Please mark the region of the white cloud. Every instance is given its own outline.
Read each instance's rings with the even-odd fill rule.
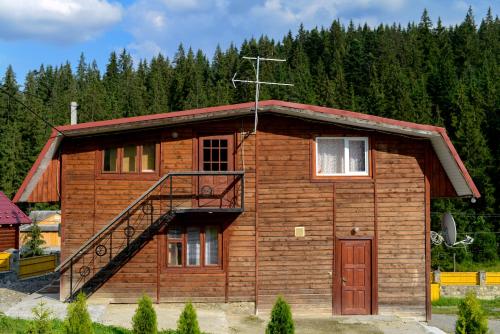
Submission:
[[[148,59],[152,56],[155,56],[163,52],[162,48],[155,42],[150,40],[146,40],[144,41],[131,43],[126,47],[131,53],[135,64],[137,64],[139,60],[144,59]]]
[[[387,11],[395,11],[402,8],[407,0],[296,0],[292,1],[286,0],[265,0],[263,4],[256,5],[251,8],[250,13],[254,17],[272,25],[279,24],[303,23],[307,25],[320,25],[322,22],[321,18],[328,18],[329,21],[336,19],[339,14],[345,11],[352,11],[356,10],[361,11],[377,9]]]
[[[14,1],[10,0],[0,0],[0,38],[9,40],[18,39],[34,39],[68,43],[88,40],[95,37],[114,24],[121,21],[123,10],[120,4],[109,2],[105,0],[21,0]]]

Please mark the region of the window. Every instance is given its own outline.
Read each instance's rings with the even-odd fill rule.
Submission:
[[[142,145],[142,169],[141,167],[142,172],[154,172],[155,170],[155,162],[156,164],[155,157],[156,146],[157,145],[153,144]]]
[[[158,145],[154,143],[148,143],[150,144],[138,145],[127,145],[119,147],[106,148],[102,150],[102,172],[105,173],[131,174],[140,172],[143,173],[151,173],[156,171],[157,165],[156,158]]]
[[[368,175],[368,137],[316,137],[316,176],[333,176],[352,175],[357,176]]]
[[[107,148],[109,149],[105,149],[103,155],[104,155],[103,160],[103,171],[106,172],[116,172],[117,170],[117,149],[115,148]]]
[[[167,267],[189,268],[220,267],[221,257],[220,250],[222,237],[219,226],[207,226],[203,227],[197,226],[190,226],[186,227],[169,227],[167,234]]]
[[[228,139],[203,139],[203,171],[228,171]]]
[[[135,146],[126,146],[123,148],[122,167],[122,172],[126,173],[131,172],[135,172],[136,170],[136,163],[137,147]]]

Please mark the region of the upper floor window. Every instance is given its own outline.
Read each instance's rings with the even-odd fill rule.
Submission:
[[[363,176],[369,174],[368,165],[368,137],[316,137],[316,176],[342,176],[346,175]]]
[[[155,172],[157,167],[156,154],[157,156],[157,144],[152,143],[141,145],[127,145],[119,147],[112,147],[103,149],[102,160],[102,171],[105,173],[132,173],[143,172],[141,173]]]

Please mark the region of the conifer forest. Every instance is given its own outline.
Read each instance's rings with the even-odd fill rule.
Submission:
[[[254,77],[252,64],[241,56],[285,58],[288,62],[281,64],[266,62],[261,64],[261,80],[294,83],[294,87],[261,86],[260,99],[276,99],[332,107],[408,121],[444,126],[482,195],[474,204],[468,199],[441,199],[432,201],[432,230],[441,232],[440,221],[443,212],[452,211],[457,223],[458,240],[470,234],[476,241],[465,249],[450,249],[444,246],[433,246],[433,267],[450,271],[454,252],[458,263],[498,263],[500,254],[500,64],[500,18],[490,10],[479,20],[470,9],[459,24],[448,26],[431,21],[425,10],[419,22],[376,26],[343,24],[336,20],[330,26],[308,30],[301,26],[296,34],[290,32],[279,41],[265,37],[247,39],[239,46],[231,45],[225,50],[218,46],[212,56],[180,45],[172,60],[160,54],[150,59],[135,62],[126,50],[111,53],[107,63],[102,68],[82,54],[78,64],[44,65],[27,73],[22,85],[10,65],[0,80],[0,190],[13,197],[47,139],[52,129],[33,113],[54,125],[70,124],[69,101],[78,101],[78,123],[252,101],[256,89],[251,85],[232,86],[231,79],[235,71],[241,79]]]

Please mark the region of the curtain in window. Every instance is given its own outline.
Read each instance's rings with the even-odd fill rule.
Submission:
[[[136,146],[125,146],[123,149],[122,167],[122,171],[125,172],[135,172],[136,160],[137,149]]]
[[[318,139],[318,161],[317,172],[319,175],[324,174],[331,174],[344,173],[344,139]]]
[[[207,227],[205,231],[205,265],[218,265],[218,229],[215,227]]]
[[[187,235],[187,265],[195,266],[200,264],[200,232],[199,228],[195,227],[191,227],[186,229]]]
[[[349,172],[362,172],[366,171],[365,160],[365,141],[357,140],[349,140]]]

